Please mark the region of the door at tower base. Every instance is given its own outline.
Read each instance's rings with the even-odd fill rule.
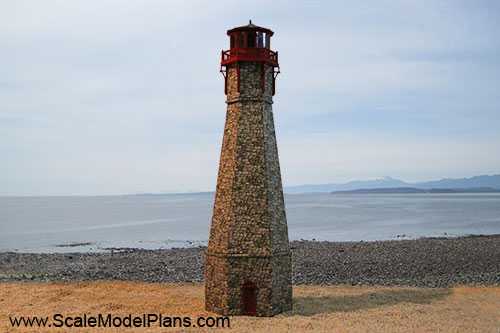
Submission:
[[[222,53],[221,63],[224,68],[227,110],[209,243],[205,258],[205,301],[207,310],[226,315],[245,315],[268,316],[291,310],[292,306],[291,259],[281,177],[272,108],[276,72],[278,64],[277,53],[269,50],[271,30],[251,25],[228,30],[231,41],[231,49]]]
[[[277,256],[270,258],[225,258],[212,256],[207,258],[206,275],[206,309],[215,312],[225,315],[243,315],[272,316],[292,309],[292,291],[290,277],[291,273],[290,269],[291,265],[290,256]]]
[[[242,314],[247,315],[254,316],[256,315],[257,301],[257,288],[253,282],[248,281],[243,284],[241,292],[242,298],[241,297]]]

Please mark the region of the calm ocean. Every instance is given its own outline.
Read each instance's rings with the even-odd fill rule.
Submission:
[[[136,247],[149,249],[203,245],[207,242],[214,194],[199,194],[68,197],[0,197],[0,251],[39,252],[74,252],[101,251],[110,247]],[[396,239],[429,236],[453,236],[473,234],[491,234],[500,233],[500,194],[352,194],[348,195],[314,194],[298,194],[285,196],[290,239],[309,239],[339,241]],[[61,246],[75,243],[89,243],[81,246]]]

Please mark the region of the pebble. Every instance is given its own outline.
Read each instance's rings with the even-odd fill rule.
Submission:
[[[357,242],[295,241],[291,242],[293,269],[292,280],[294,284],[310,284],[333,285],[339,284],[360,285],[397,285],[427,287],[447,287],[459,284],[488,285],[500,285],[500,234],[490,236],[473,236],[454,238],[425,238],[413,240],[402,239],[391,241]],[[128,249],[114,249],[109,253],[33,254],[26,253],[0,252],[0,281],[52,281],[115,280],[126,280],[156,282],[203,282],[204,251],[205,247],[154,250]]]

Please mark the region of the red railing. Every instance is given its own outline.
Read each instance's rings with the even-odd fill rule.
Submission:
[[[278,66],[278,53],[266,48],[233,48],[233,49],[222,51],[221,56],[221,65],[225,65],[239,61],[250,61],[265,62],[269,64],[274,66]]]

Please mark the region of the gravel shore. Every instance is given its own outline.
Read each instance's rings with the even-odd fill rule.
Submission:
[[[500,285],[500,234],[490,236],[472,236],[456,238],[426,238],[414,240],[381,241],[369,242],[333,242],[299,241],[290,242],[293,253],[293,284],[313,284],[392,285],[438,287],[446,287],[461,284]],[[127,280],[151,282],[203,282],[204,247],[161,250],[148,250],[130,249],[112,253],[30,254],[7,252],[0,253],[0,281],[69,281],[92,280]]]

